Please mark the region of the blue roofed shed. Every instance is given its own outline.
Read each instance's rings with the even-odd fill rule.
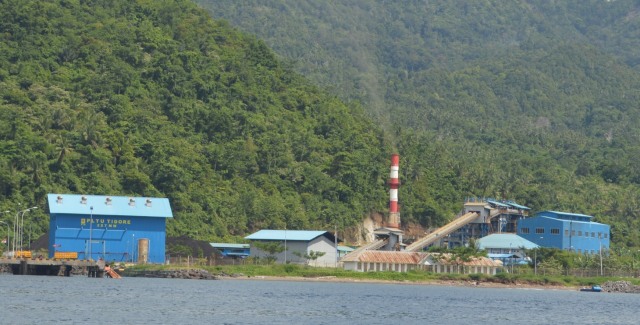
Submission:
[[[48,194],[48,202],[50,217],[49,242],[49,257],[54,257],[56,252],[64,252],[77,253],[78,259],[91,259],[96,260],[101,258],[107,261],[165,263],[166,220],[173,217],[169,201],[165,198],[133,197],[98,195]]]
[[[308,264],[316,266],[336,266],[337,262],[337,252],[334,235],[326,231],[288,230],[261,230],[244,238],[252,241],[250,252],[251,256],[258,258],[266,258],[271,255],[267,252],[263,251],[254,244],[256,242],[279,242],[284,251],[274,255],[277,263],[285,263]],[[312,253],[310,251],[324,253],[315,260],[310,260],[304,257]]]
[[[250,244],[222,243],[210,243],[211,246],[219,251],[224,257],[243,258],[250,256]]]
[[[487,251],[488,253],[488,257],[497,260],[501,260],[504,264],[519,263],[526,257],[526,250],[534,249],[539,247],[538,245],[526,239],[514,234],[494,234],[481,238],[477,241],[478,247]]]
[[[495,200],[488,199],[487,202],[498,207],[507,208],[510,206],[504,203],[500,202],[499,202]]]
[[[341,258],[351,252],[355,250],[354,248],[347,246],[345,246],[339,245],[337,249],[338,253],[338,258]]]
[[[523,205],[518,204],[512,201],[506,201],[506,205],[507,204],[512,207],[516,209],[525,210],[529,210],[532,209],[528,207]]]
[[[520,236],[513,234],[492,234],[479,239],[477,243],[480,249],[485,249],[492,253],[510,253],[503,250],[507,250],[516,248],[521,247],[525,249],[533,249],[539,247],[538,245]],[[503,252],[493,252],[488,250],[494,250],[499,248]]]

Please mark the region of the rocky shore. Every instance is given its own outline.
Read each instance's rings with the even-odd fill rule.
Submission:
[[[603,292],[629,293],[640,293],[640,286],[634,285],[627,281],[609,281],[604,283],[601,287]]]
[[[125,270],[122,275],[128,277],[139,277],[162,278],[189,279],[206,280],[218,280],[219,276],[212,274],[205,270],[201,269],[179,269],[177,270],[159,270],[153,271],[151,270],[147,271],[143,270],[135,271]]]

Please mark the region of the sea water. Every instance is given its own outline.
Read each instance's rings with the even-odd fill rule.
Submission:
[[[68,277],[0,275],[0,324],[290,324],[561,324],[640,324],[640,295],[634,294],[580,292],[576,290],[547,290],[444,286],[436,285],[349,283],[301,281],[231,280],[192,280],[145,278],[99,279],[80,276]]]

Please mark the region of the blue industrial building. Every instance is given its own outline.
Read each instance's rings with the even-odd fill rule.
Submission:
[[[519,221],[518,225],[517,234],[522,237],[543,247],[552,247],[564,250],[568,250],[584,254],[597,254],[601,249],[605,251],[609,249],[610,243],[610,226],[608,225],[591,221],[592,217],[588,215],[553,211],[543,211],[538,213],[533,217],[525,219]]]
[[[173,217],[168,198],[129,197],[96,195],[48,194],[48,201],[50,216],[49,245],[49,258],[53,257],[58,252],[76,254],[78,259],[89,259],[121,262],[158,263],[165,263],[166,220]]]

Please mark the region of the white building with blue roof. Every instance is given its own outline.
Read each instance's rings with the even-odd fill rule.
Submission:
[[[173,217],[169,201],[165,198],[135,197],[98,195],[54,194],[48,194],[48,202],[50,217],[49,242],[49,257],[54,257],[56,252],[62,252],[76,254],[78,259],[86,259],[122,262],[165,263],[166,220]]]
[[[522,237],[515,234],[493,234],[476,240],[479,249],[486,250],[489,258],[496,260],[501,260],[506,265],[521,262],[527,257],[526,251],[529,250],[538,248],[538,245]]]
[[[284,251],[275,255],[276,263],[281,263],[306,264],[314,266],[333,267],[337,266],[337,254],[336,239],[332,233],[325,231],[285,230],[261,230],[244,238],[251,241],[250,256],[258,258],[266,258],[271,255],[267,252],[263,251],[254,244],[256,242],[279,242]],[[309,260],[303,256],[311,254],[311,251],[325,253],[315,260]]]

